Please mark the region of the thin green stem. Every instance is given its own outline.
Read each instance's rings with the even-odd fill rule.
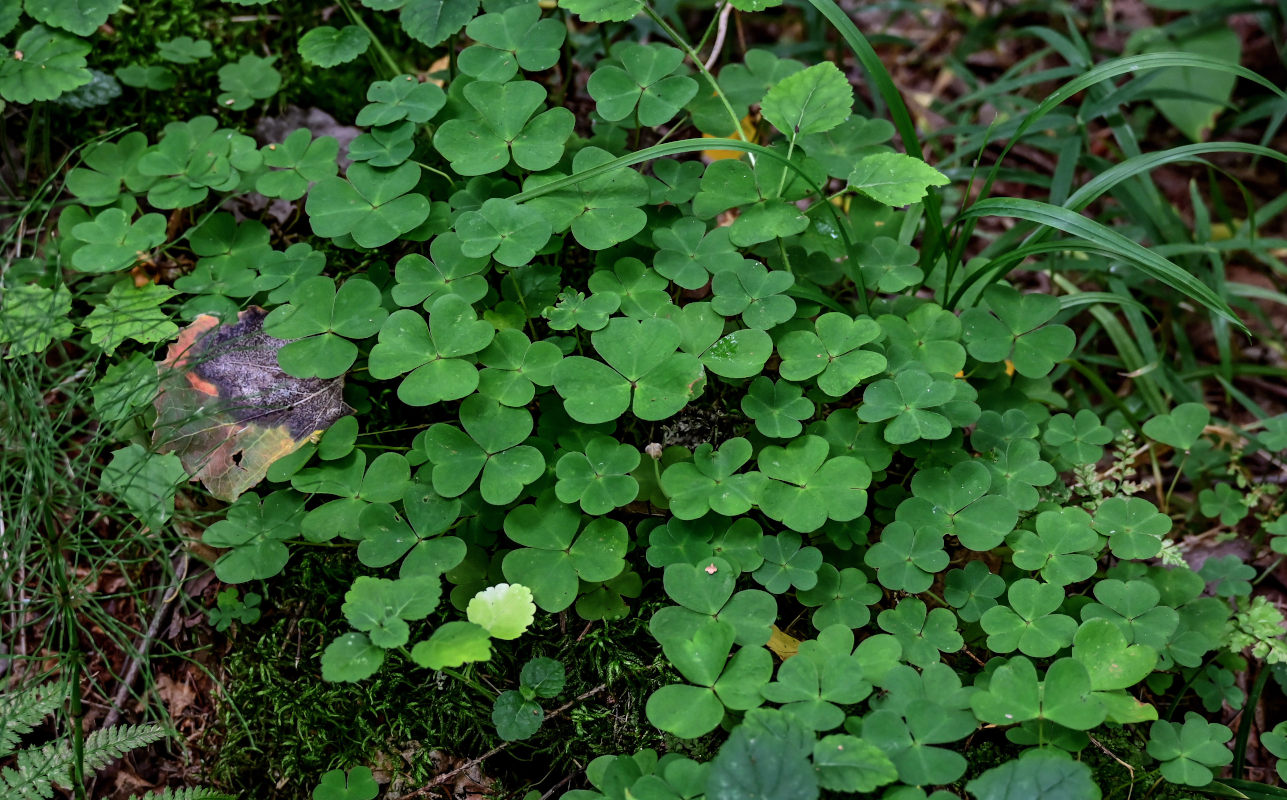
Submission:
[[[471,687],[491,700],[495,700],[496,695],[472,679],[450,668],[443,667],[439,671]]]
[[[338,3],[352,23],[359,27],[366,33],[371,44],[390,72],[384,77],[390,79],[402,73],[400,67],[378,38],[365,22],[355,11],[347,0],[338,0]]]
[[[1244,704],[1234,749],[1234,759],[1232,768],[1233,776],[1237,779],[1242,779],[1244,774],[1246,750],[1251,727],[1255,717],[1254,713],[1271,671],[1267,663],[1261,663],[1259,671]]]
[[[726,110],[732,122],[736,136],[743,141],[748,141],[742,128],[742,122],[712,73],[706,67],[698,54],[687,42],[681,34],[677,31],[649,6],[645,4],[644,11],[666,34],[677,45],[682,49],[697,69],[708,81]]]

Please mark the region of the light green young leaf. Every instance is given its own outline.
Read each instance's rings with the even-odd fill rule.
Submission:
[[[945,185],[949,182],[946,176],[920,159],[901,153],[876,153],[865,157],[855,166],[848,178],[848,186],[885,205],[898,207],[918,202],[925,197],[928,187]]]

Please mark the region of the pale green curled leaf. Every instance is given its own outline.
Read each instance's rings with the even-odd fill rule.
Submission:
[[[784,78],[770,89],[761,102],[761,113],[766,120],[790,139],[826,132],[838,126],[850,116],[853,103],[853,91],[843,73],[832,62],[824,61]]]
[[[1089,618],[1082,623],[1074,638],[1072,656],[1085,666],[1090,676],[1092,688],[1096,691],[1111,691],[1130,688],[1150,675],[1158,662],[1158,652],[1150,646],[1139,644],[1129,645],[1118,626],[1106,619]]]
[[[172,454],[163,455],[150,453],[137,443],[113,452],[111,461],[104,467],[101,478],[103,489],[114,494],[124,502],[129,511],[145,525],[154,530],[160,529],[173,513],[175,488],[188,477],[178,457]]]
[[[882,204],[897,207],[919,202],[925,197],[929,187],[947,185],[949,181],[946,176],[919,158],[899,153],[876,153],[863,157],[848,176],[848,186]]]
[[[5,358],[42,353],[55,341],[67,338],[74,332],[70,317],[71,307],[71,293],[65,285],[61,283],[52,290],[35,284],[26,284],[0,288],[0,345],[9,345],[4,351]]]
[[[298,47],[301,58],[306,62],[325,68],[329,68],[352,61],[362,55],[370,44],[370,37],[364,29],[355,25],[348,25],[339,29],[328,26],[320,26],[307,31],[299,40]]]
[[[515,639],[522,635],[534,621],[535,607],[530,589],[519,584],[501,583],[482,590],[471,599],[466,610],[468,620],[484,628],[491,637],[508,640]]]
[[[490,660],[491,654],[491,642],[486,629],[472,622],[462,621],[450,621],[435,629],[428,639],[417,643],[411,650],[411,659],[423,667],[437,671],[447,667],[457,667],[467,663]]]
[[[1181,296],[1190,298],[1231,323],[1240,331],[1246,333],[1247,329],[1224,299],[1188,272],[1154,251],[1110,228],[1078,213],[1038,201],[1018,198],[987,198],[970,206],[960,217],[961,221],[989,216],[1008,216],[1051,227],[1104,248],[1135,267],[1147,276],[1175,289]]]
[[[60,31],[48,29],[42,25],[36,25],[22,33],[13,47],[0,61],[0,97],[9,102],[25,104],[50,100],[90,82],[92,75],[86,67],[86,57],[91,48],[88,42]]]
[[[1161,96],[1153,98],[1153,103],[1172,124],[1193,141],[1198,142],[1208,139],[1217,117],[1229,104],[1237,78],[1236,74],[1179,66],[1150,77],[1149,89],[1159,93],[1179,93],[1179,97]],[[1236,30],[1225,26],[1212,26],[1172,38],[1160,29],[1154,31],[1145,52],[1180,52],[1201,55],[1237,66],[1242,53],[1242,43]]]

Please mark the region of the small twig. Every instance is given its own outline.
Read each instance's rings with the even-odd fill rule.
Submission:
[[[119,722],[122,714],[122,709],[130,693],[153,642],[156,638],[172,607],[172,600],[186,576],[188,562],[186,556],[182,561],[183,568],[177,571],[171,584],[157,593],[157,606],[144,636],[132,656],[123,679],[113,699],[112,705],[103,723],[103,728],[109,728]]]
[[[540,796],[539,800],[548,800],[560,789],[569,783],[578,773],[570,773],[550,789]]]
[[[733,8],[731,2],[725,0],[725,4],[719,13],[716,36],[710,55],[704,65],[705,69],[709,72],[715,65],[719,59],[726,36],[729,17]]]
[[[489,758],[505,750],[512,742],[507,741],[495,747],[478,757],[436,777],[426,785],[409,794],[402,796],[401,800],[411,800],[415,798],[428,796],[432,790],[447,783],[460,774],[474,768]],[[603,691],[608,687],[605,683],[579,695],[558,708],[547,713],[543,719],[547,721],[569,709],[575,705]]]
[[[1127,770],[1131,777],[1131,783],[1128,791],[1127,800],[1130,798],[1135,780],[1135,770],[1131,765],[1120,758],[1093,736],[1088,734],[1089,740],[1099,749]]]

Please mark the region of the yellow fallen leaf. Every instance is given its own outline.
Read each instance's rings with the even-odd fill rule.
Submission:
[[[783,661],[797,654],[800,644],[799,640],[785,633],[774,624],[771,628],[771,635],[767,645],[769,649]]]
[[[702,156],[711,161],[730,159],[739,159],[745,154],[741,151],[712,149],[702,151]],[[756,142],[757,127],[754,119],[749,115],[742,118],[741,123],[742,132],[746,140],[750,142]],[[733,138],[731,137],[718,137],[704,133],[702,138]]]

